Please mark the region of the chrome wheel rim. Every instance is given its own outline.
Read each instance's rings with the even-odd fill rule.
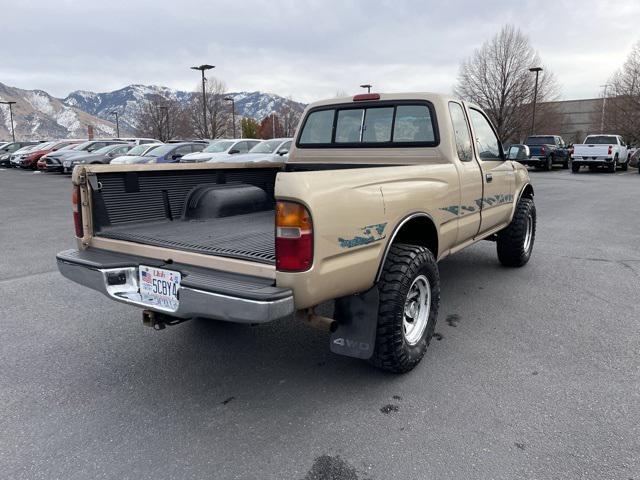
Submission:
[[[431,290],[429,282],[425,275],[419,275],[412,283],[405,300],[403,315],[403,332],[406,342],[410,345],[414,345],[418,343],[422,337],[429,320],[431,297]]]
[[[529,213],[526,218],[525,234],[524,241],[524,250],[527,254],[531,246],[532,237],[533,229],[533,220],[531,214]]]

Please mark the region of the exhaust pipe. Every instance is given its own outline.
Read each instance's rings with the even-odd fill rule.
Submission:
[[[317,329],[333,333],[337,330],[338,324],[336,320],[331,318],[315,314],[312,308],[299,313],[298,315],[299,319],[303,321],[310,326]]]

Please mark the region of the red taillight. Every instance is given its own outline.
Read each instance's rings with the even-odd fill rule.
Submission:
[[[543,156],[546,152],[546,147],[543,145],[541,148],[541,154],[543,154]]]
[[[611,155],[612,153],[612,148],[614,148],[610,145],[609,144],[608,151],[608,155]]]
[[[276,234],[275,245],[277,270],[288,272],[299,272],[308,270],[311,266],[313,261],[313,232],[312,221],[309,213],[303,205],[294,202],[284,201],[278,201],[276,207]]]
[[[81,238],[83,237],[82,212],[81,205],[81,192],[79,186],[74,186],[72,192],[72,199],[73,217],[76,237]]]
[[[361,101],[374,100],[378,100],[380,99],[380,95],[376,93],[368,93],[366,94],[360,94],[356,95],[353,97],[353,101]]]

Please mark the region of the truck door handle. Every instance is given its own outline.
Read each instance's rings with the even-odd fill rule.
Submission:
[[[491,183],[493,179],[493,178],[491,173],[487,173],[485,176],[486,180],[487,183]]]

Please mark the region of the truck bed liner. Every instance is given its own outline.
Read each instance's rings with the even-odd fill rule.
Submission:
[[[120,225],[105,228],[95,236],[193,252],[241,259],[268,264],[275,264],[274,211],[263,211],[242,215],[202,220],[183,220],[151,222],[140,224]]]

